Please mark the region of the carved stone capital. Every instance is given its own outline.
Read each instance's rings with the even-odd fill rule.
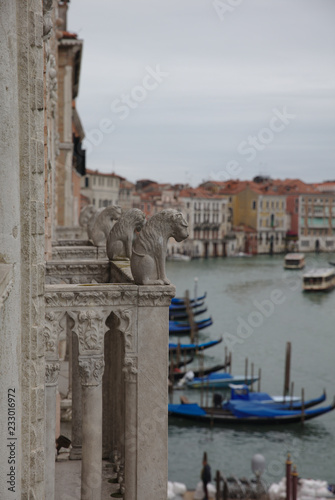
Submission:
[[[104,359],[103,354],[99,356],[91,356],[87,357],[79,356],[79,370],[81,381],[82,386],[97,386],[101,384],[104,370]]]
[[[65,328],[62,321],[65,315],[65,311],[56,311],[46,310],[45,317],[44,340],[45,338],[45,350],[46,354],[56,354],[58,351],[58,339],[60,334],[65,331]]]
[[[138,303],[139,307],[148,307],[167,306],[167,307],[171,304],[171,300],[175,295],[175,288],[172,286],[163,286],[147,287],[143,286],[139,288]]]
[[[46,361],[45,370],[45,380],[46,386],[56,386],[58,383],[58,379],[60,368],[60,364],[57,360],[52,361],[48,360],[50,361]]]
[[[72,330],[77,334],[79,342],[79,351],[82,355],[86,352],[103,352],[104,335],[108,328],[105,323],[110,311],[102,309],[95,309],[94,307],[90,307],[86,310],[74,311],[69,311],[69,316],[76,322]]]
[[[125,357],[124,360],[123,372],[125,373],[125,381],[131,383],[136,383],[137,381],[138,367],[138,362],[137,358],[133,357]]]

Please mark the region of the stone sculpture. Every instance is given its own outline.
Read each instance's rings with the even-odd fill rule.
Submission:
[[[137,237],[133,244],[131,259],[131,269],[135,283],[139,285],[157,285],[170,284],[170,281],[166,278],[165,265],[167,247],[168,238],[173,236],[178,243],[188,237],[188,224],[181,212],[174,209],[166,209],[151,217]]]
[[[96,207],[93,206],[95,205],[87,205],[81,210],[79,218],[79,225],[82,227],[87,228],[88,223],[93,214],[95,214],[97,211]]]
[[[132,247],[134,236],[134,231],[141,231],[145,223],[145,215],[141,210],[134,208],[125,212],[115,224],[111,230],[107,239],[107,255],[110,260],[119,260],[130,259],[132,251]]]
[[[104,208],[93,215],[90,219],[87,228],[89,238],[95,246],[101,246],[106,244],[106,241],[110,231],[114,225],[114,221],[118,220],[121,215],[122,211],[120,207],[111,205],[111,206]]]

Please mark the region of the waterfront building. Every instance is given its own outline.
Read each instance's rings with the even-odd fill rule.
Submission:
[[[280,194],[266,186],[260,190],[258,201],[257,234],[258,232],[258,253],[281,253],[285,251],[286,245],[287,220],[286,211],[286,196]]]
[[[299,250],[305,252],[320,252],[318,251],[333,252],[335,249],[335,195],[334,191],[318,191],[320,192],[308,193],[299,195]]]
[[[230,232],[231,224],[228,220],[227,204],[226,199],[219,195],[212,195],[207,191],[201,188],[183,188],[179,194],[179,203],[189,225],[189,238],[184,243],[184,248],[185,252],[193,257],[226,256],[226,244],[225,237]]]
[[[96,170],[86,169],[86,175],[82,178],[81,189],[82,195],[89,199],[91,204],[98,209],[100,208],[104,208],[111,205],[119,205],[119,198],[120,182],[125,179],[114,173],[103,173]]]

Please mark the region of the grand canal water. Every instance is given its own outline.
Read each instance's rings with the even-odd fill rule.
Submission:
[[[295,385],[295,395],[299,395],[304,387],[306,400],[319,396],[325,387],[328,396],[326,404],[332,402],[335,392],[335,291],[324,294],[306,294],[301,291],[302,271],[283,271],[283,256],[256,256],[258,257],[197,260],[183,263],[167,262],[167,275],[176,286],[178,296],[182,296],[187,288],[194,295],[194,278],[198,277],[198,293],[207,292],[208,315],[213,317],[213,325],[198,335],[201,341],[219,338],[222,334],[228,341],[228,347],[233,352],[232,374],[244,374],[245,358],[254,363],[255,370],[262,369],[261,389],[271,394],[283,394],[286,341],[292,342],[291,379]],[[250,462],[255,453],[262,453],[266,460],[265,480],[269,483],[277,482],[283,477],[286,454],[290,451],[300,476],[335,482],[335,411],[302,425],[298,424],[280,428],[217,427],[212,430],[205,426],[169,422],[169,480],[183,482],[191,489],[195,487],[199,479],[203,451],[207,451],[212,471],[219,470],[226,475],[252,477]],[[215,364],[224,358],[224,343],[206,351],[205,364]],[[333,255],[307,255],[306,268],[327,266],[327,262]],[[276,297],[276,303],[271,308],[268,301],[268,312],[257,314],[262,303]],[[183,391],[191,401],[200,401],[199,391]],[[241,323],[250,325],[244,340],[238,335]],[[179,402],[180,392],[174,391],[174,403]]]

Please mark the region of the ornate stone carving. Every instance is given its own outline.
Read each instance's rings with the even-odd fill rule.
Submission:
[[[140,231],[143,227],[145,223],[145,214],[140,210],[135,208],[125,212],[114,225],[109,234],[107,240],[107,255],[110,260],[124,260],[125,258],[130,259],[132,251],[132,247],[134,236],[134,231]]]
[[[95,356],[85,357],[79,356],[79,371],[82,385],[87,386],[96,386],[102,384],[102,378],[104,370],[104,360],[103,355],[99,356]]]
[[[58,383],[58,379],[60,368],[60,363],[57,361],[47,361],[45,367],[45,382],[47,386],[51,386],[59,384]]]
[[[74,283],[74,284],[85,283],[107,283],[109,280],[109,263],[106,261],[91,263],[87,262],[79,264],[75,263],[67,263],[50,261],[46,263],[46,284],[50,284],[65,283],[69,284]]]
[[[90,219],[97,211],[96,207],[95,207],[92,205],[87,205],[81,210],[79,218],[79,225],[82,227],[87,228],[87,225]]]
[[[93,242],[95,246],[106,245],[106,240],[114,224],[114,221],[119,219],[122,212],[120,207],[116,206],[109,206],[97,212],[90,218],[87,226],[87,230],[89,239]]]
[[[125,373],[125,382],[136,383],[137,381],[138,368],[137,366],[138,362],[137,358],[133,357],[125,357],[124,360],[123,372]]]
[[[57,90],[58,86],[57,79],[57,73],[56,60],[54,56],[55,55],[50,55],[49,60],[49,95],[52,115],[54,116],[58,98],[58,94]]]
[[[115,316],[117,316],[119,323],[117,329],[124,334],[125,346],[126,350],[131,351],[129,350],[134,350],[134,345],[133,347],[134,342],[133,335],[131,327],[132,312],[129,310],[119,310],[114,312]]]
[[[52,353],[54,354],[58,352],[58,339],[60,334],[65,331],[64,327],[61,323],[65,315],[65,311],[53,311],[47,310],[45,314],[45,325],[44,329],[45,349],[47,355]]]
[[[175,295],[175,288],[171,286],[169,290],[164,290],[150,291],[146,290],[142,291],[141,289],[139,290],[138,305],[144,307],[169,306],[171,302],[171,300]]]
[[[87,310],[76,313],[69,311],[69,315],[74,319],[75,323],[73,330],[78,336],[79,342],[79,350],[83,353],[86,351],[102,351],[103,347],[104,335],[108,328],[105,324],[105,321],[108,315],[108,311],[91,308]]]
[[[53,0],[43,0],[43,36],[44,40],[48,40],[50,38],[53,26],[52,15]]]
[[[91,290],[85,291],[73,291],[65,292],[61,290],[53,291],[49,291],[47,286],[46,288],[45,299],[47,307],[56,307],[81,306],[85,307],[89,306],[102,306],[125,305],[129,305],[136,304],[137,298],[137,290],[126,290],[120,286],[114,290],[95,291]],[[64,288],[67,285],[63,285]],[[110,285],[111,288],[114,285]]]
[[[168,237],[174,237],[176,241],[180,242],[188,237],[188,224],[181,213],[174,209],[166,209],[152,216],[134,241],[131,259],[131,270],[136,284],[141,285],[166,285],[171,283],[166,277],[165,266]]]

